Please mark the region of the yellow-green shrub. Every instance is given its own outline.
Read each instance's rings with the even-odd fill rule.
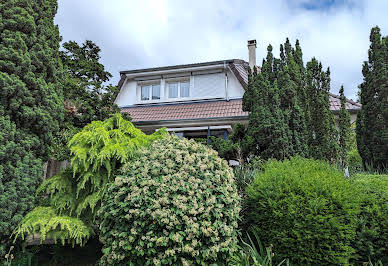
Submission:
[[[238,195],[232,171],[224,160],[218,157],[217,153],[207,147],[192,140],[180,140],[176,137],[171,136],[153,142],[149,148],[141,150],[135,158],[124,165],[119,176],[109,186],[108,191],[105,195],[102,207],[99,211],[101,233],[100,238],[104,245],[102,263],[107,265],[130,264],[140,265],[159,264],[189,265],[198,264],[224,263],[236,249],[237,239],[237,222],[240,208]]]

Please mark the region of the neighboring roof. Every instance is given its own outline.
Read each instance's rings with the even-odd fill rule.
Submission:
[[[244,112],[242,109],[242,99],[236,99],[228,101],[224,100],[193,102],[185,102],[173,104],[164,104],[140,106],[132,107],[122,108],[122,112],[128,112],[132,118],[132,122],[155,121],[165,121],[191,119],[216,119],[236,117],[248,117],[248,112]]]
[[[334,112],[338,112],[341,108],[341,103],[340,96],[330,93],[329,92],[330,109]],[[349,99],[347,99],[345,106],[347,110],[351,113],[360,110],[362,105]]]

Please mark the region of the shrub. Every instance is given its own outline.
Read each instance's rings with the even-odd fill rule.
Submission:
[[[362,159],[358,152],[357,148],[354,148],[347,152],[347,161],[349,169],[350,174],[354,174],[355,173],[360,172],[363,170]]]
[[[160,264],[169,264],[182,265],[219,263],[225,262],[236,249],[237,239],[237,222],[240,208],[239,203],[239,198],[232,171],[224,160],[218,157],[216,152],[201,144],[184,139],[180,140],[176,137],[170,136],[152,143],[150,148],[140,150],[137,157],[125,164],[121,170],[121,175],[117,176],[114,183],[110,183],[101,208],[98,213],[101,220],[100,227],[101,233],[100,238],[105,246],[101,263],[106,265],[131,264],[139,265]]]
[[[374,261],[383,260],[388,258],[388,175],[374,175],[358,174],[352,179],[356,187],[361,191],[362,199],[362,210],[358,222],[357,233],[355,241],[353,245],[356,250],[356,261],[361,262],[368,262],[368,258]]]
[[[153,141],[167,134],[165,130],[161,130],[151,135],[147,135],[137,128],[130,122],[125,120],[119,113],[103,121],[94,121],[73,136],[68,145],[71,155],[71,169],[66,169],[57,175],[45,180],[38,189],[36,193],[48,196],[48,206],[38,206],[25,216],[14,233],[16,237],[24,238],[28,234],[39,233],[43,239],[48,238],[60,239],[64,244],[65,240],[82,245],[93,233],[94,220],[97,211],[100,207],[103,196],[106,191],[106,184],[113,180],[121,166],[136,154],[136,150],[149,145]]]
[[[247,189],[248,196],[247,203],[249,207],[248,218],[248,223],[258,228],[259,237],[266,245],[273,244],[275,252],[282,258],[289,258],[291,263],[299,265],[338,265],[348,263],[353,253],[353,249],[350,244],[355,235],[356,217],[359,212],[358,196],[350,182],[338,171],[326,163],[309,159],[293,158],[282,162],[270,161],[263,166],[264,170],[257,175],[254,181]]]

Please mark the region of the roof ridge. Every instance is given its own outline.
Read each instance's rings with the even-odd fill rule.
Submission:
[[[350,99],[349,99],[345,96],[346,101],[357,106],[361,107],[362,105],[363,104],[354,101]],[[329,95],[338,99],[340,99],[340,96],[332,93],[330,92],[329,91]]]

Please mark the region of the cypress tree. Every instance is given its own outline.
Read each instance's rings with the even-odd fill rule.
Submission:
[[[346,164],[346,155],[349,149],[350,133],[350,115],[347,109],[346,108],[346,98],[344,95],[344,88],[342,85],[339,92],[340,93],[341,107],[338,117],[339,139],[339,155],[343,168]]]
[[[292,155],[308,156],[308,149],[306,135],[307,131],[303,108],[301,106],[303,105],[301,95],[304,90],[303,79],[303,71],[300,65],[295,60],[295,52],[294,51],[287,37],[285,44],[280,46],[281,67],[278,76],[278,84],[280,89],[281,107],[284,115],[284,119],[288,125],[287,132],[291,154]],[[301,61],[301,54],[297,54],[297,59]]]
[[[357,117],[357,144],[360,155],[362,158],[364,166],[370,166],[376,170],[380,170],[388,168],[388,37],[382,38],[379,27],[375,27],[371,29],[370,38],[370,47],[368,53],[368,61],[364,62],[362,71],[364,78],[362,83],[359,87],[359,95],[362,108]]]
[[[322,159],[334,162],[337,158],[338,146],[338,135],[335,123],[334,115],[330,109],[329,95],[330,85],[330,72],[329,67],[325,73],[322,69],[322,64],[314,58],[306,64],[306,93],[310,103],[309,110],[309,115],[307,123],[308,125],[308,143],[310,152],[310,156],[316,159]]]
[[[0,254],[2,258],[10,241],[9,237],[23,217],[34,205],[35,190],[41,181],[42,175],[42,162],[48,159],[49,147],[53,139],[53,133],[58,130],[59,124],[63,117],[62,108],[63,104],[61,87],[58,82],[61,72],[61,64],[59,58],[59,46],[60,38],[58,28],[54,25],[53,21],[57,8],[57,3],[53,0],[38,0],[34,1],[22,0],[10,0],[0,2],[0,146]]]
[[[267,56],[263,63],[260,74],[255,68],[254,73],[249,76],[248,89],[244,95],[245,107],[250,106],[249,123],[247,133],[247,138],[248,145],[243,145],[251,148],[251,153],[258,155],[265,159],[272,158],[283,159],[289,156],[288,143],[287,136],[284,128],[288,125],[284,121],[280,106],[279,89],[275,77],[276,73],[273,69],[274,62],[272,52],[272,47],[270,44],[267,49]]]

